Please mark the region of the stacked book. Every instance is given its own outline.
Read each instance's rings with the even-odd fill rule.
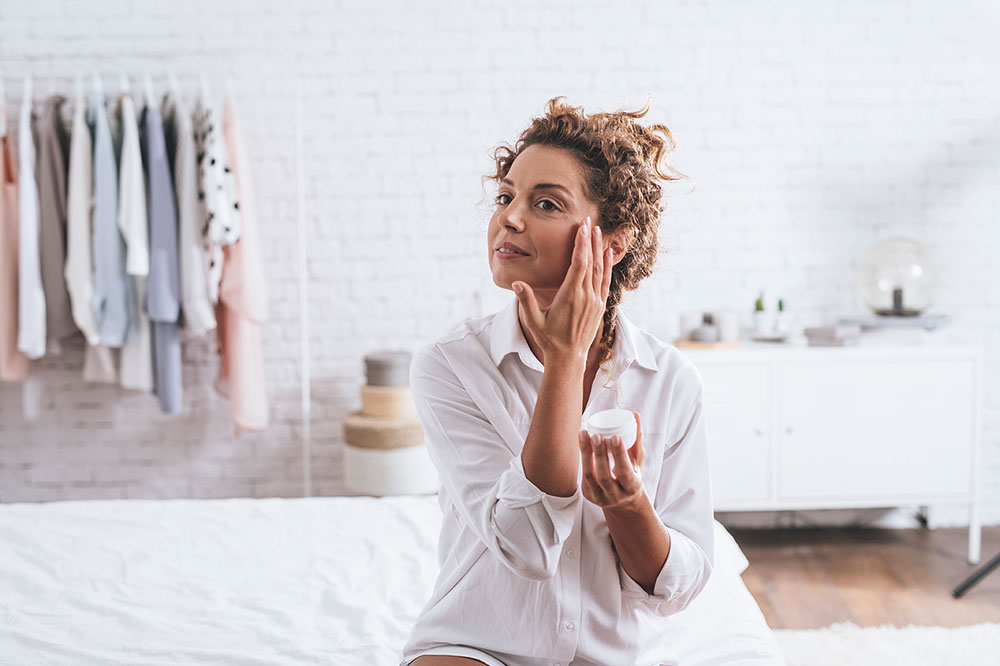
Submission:
[[[849,346],[858,344],[861,333],[861,326],[853,324],[840,324],[805,328],[803,332],[807,338],[809,346]]]

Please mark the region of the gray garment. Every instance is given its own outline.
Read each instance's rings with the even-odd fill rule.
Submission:
[[[44,104],[41,113],[33,119],[37,153],[35,172],[39,196],[39,254],[42,284],[46,307],[46,334],[49,342],[58,341],[78,331],[72,315],[71,303],[64,273],[66,256],[67,202],[67,186],[69,139],[68,119],[63,116],[69,106],[65,97],[52,95]]]
[[[117,166],[105,97],[95,92],[91,98],[87,119],[93,135],[93,217],[94,312],[101,338],[101,343],[109,347],[119,348],[124,344],[129,328],[129,292],[125,269],[126,246],[117,222],[118,199]]]
[[[216,328],[217,324],[214,308],[209,298],[207,269],[201,235],[202,217],[199,190],[195,140],[191,114],[181,100],[173,94],[167,94],[162,103],[162,113],[165,139],[173,173],[177,204],[179,235],[179,263],[181,271],[181,324],[188,337],[198,337]]]
[[[142,161],[144,166],[150,231],[150,259],[146,307],[152,324],[154,381],[154,390],[160,401],[162,411],[169,413],[180,413],[182,404],[181,352],[177,329],[180,310],[180,282],[178,258],[177,212],[161,117],[157,108],[147,105],[142,115],[141,130]]]

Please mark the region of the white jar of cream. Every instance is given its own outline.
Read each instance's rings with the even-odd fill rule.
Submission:
[[[599,435],[606,438],[612,438],[616,435],[621,435],[625,445],[626,449],[630,449],[635,443],[637,436],[637,427],[634,413],[628,410],[615,408],[598,412],[591,415],[586,421],[585,429],[592,435]]]
[[[627,451],[634,446],[637,438],[637,426],[634,414],[628,410],[615,408],[594,413],[584,422],[584,429],[591,435],[598,435],[604,439],[610,468],[614,477],[615,464],[613,452],[614,438],[617,434],[621,436]]]

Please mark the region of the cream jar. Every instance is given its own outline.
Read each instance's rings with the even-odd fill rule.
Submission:
[[[610,467],[613,471],[615,466],[612,450],[614,443],[614,436],[620,435],[625,445],[626,451],[633,447],[637,437],[637,426],[634,414],[629,410],[617,408],[598,412],[591,415],[586,421],[584,428],[590,435],[597,435],[603,438],[608,454]]]
[[[621,435],[627,450],[635,444],[637,433],[637,426],[634,414],[628,410],[615,408],[594,413],[587,419],[586,430],[591,434],[599,435],[610,439],[616,435]]]

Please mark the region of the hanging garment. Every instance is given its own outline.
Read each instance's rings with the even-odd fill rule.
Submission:
[[[199,171],[199,198],[202,203],[203,222],[202,233],[206,265],[209,297],[212,304],[217,303],[224,259],[222,247],[234,245],[240,236],[240,211],[225,142],[221,137],[220,119],[216,110],[207,100],[201,99],[196,106],[193,119]]]
[[[263,358],[259,326],[267,316],[267,300],[262,268],[254,194],[247,153],[232,100],[227,100],[224,111],[223,126],[224,139],[232,160],[231,165],[239,198],[242,226],[239,242],[224,248],[225,259],[216,314],[219,325],[217,330],[220,354],[220,372],[216,384],[217,391],[230,398],[232,416],[238,435],[245,431],[265,429],[269,423],[268,402],[264,379]]]
[[[120,97],[118,107],[119,132],[117,136],[120,142],[118,225],[126,244],[127,289],[129,296],[129,330],[120,355],[120,379],[122,387],[144,391],[153,391],[153,378],[151,328],[145,302],[149,269],[149,239],[146,195],[136,110],[131,96],[127,93]]]
[[[93,136],[93,241],[94,282],[93,309],[102,344],[115,349],[124,345],[129,326],[129,296],[125,268],[126,245],[118,226],[118,175],[116,154],[105,97],[96,93],[91,98],[88,114]]]
[[[181,291],[181,324],[187,337],[198,337],[216,328],[215,314],[209,295],[207,267],[201,232],[203,221],[199,196],[199,175],[196,158],[196,150],[191,116],[187,108],[179,98],[172,94],[165,96],[162,104],[165,141],[167,152],[171,162],[176,197]]]
[[[23,382],[28,376],[31,362],[17,347],[19,313],[18,308],[19,292],[18,260],[19,251],[18,182],[10,136],[5,131],[0,138],[0,381]],[[7,128],[6,109],[0,106],[0,124]]]
[[[77,326],[84,334],[86,345],[83,369],[84,381],[111,383],[118,382],[111,349],[100,343],[100,335],[92,306],[94,297],[92,253],[92,138],[86,120],[86,101],[81,97],[75,101],[69,151],[69,166],[67,178],[67,243],[64,276],[70,297],[72,316]]]
[[[36,146],[32,130],[32,102],[29,88],[28,93],[22,104],[18,131],[19,175],[18,185],[19,225],[19,290],[18,349],[30,359],[40,358],[45,355],[46,341],[46,307],[41,275],[39,237],[39,199],[34,167]]]
[[[48,98],[35,120],[34,132],[37,139],[38,151],[35,173],[39,198],[39,246],[41,277],[45,296],[47,345],[49,353],[60,353],[59,341],[77,332],[78,328],[73,319],[70,298],[65,277],[67,218],[67,157],[69,150],[70,135],[65,114],[68,108],[66,97],[56,95]]]
[[[149,318],[152,324],[154,391],[159,399],[162,411],[169,413],[180,413],[182,406],[181,349],[178,333],[178,320],[180,312],[180,283],[178,253],[177,213],[169,162],[167,156],[162,122],[158,108],[147,105],[142,116],[143,160],[145,170],[150,228],[150,267],[147,302]]]

